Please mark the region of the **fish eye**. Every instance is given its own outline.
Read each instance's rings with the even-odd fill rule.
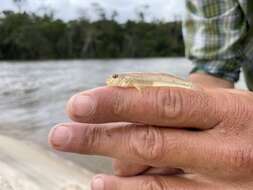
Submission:
[[[118,74],[114,74],[113,76],[112,74],[112,78],[116,79],[120,76]]]

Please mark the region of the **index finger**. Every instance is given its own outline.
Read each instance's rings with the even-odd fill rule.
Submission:
[[[68,114],[74,121],[88,123],[98,123],[121,122],[143,123],[151,125],[187,128],[196,128],[205,129],[212,128],[220,122],[222,117],[219,111],[224,109],[217,109],[218,104],[215,97],[205,90],[194,90],[179,88],[145,88],[140,92],[133,88],[103,87],[83,92],[72,97],[69,102],[67,108]]]

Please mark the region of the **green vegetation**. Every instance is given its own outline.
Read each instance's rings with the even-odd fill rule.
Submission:
[[[52,59],[65,59],[88,58],[121,58],[130,57],[134,58],[149,57],[184,56],[184,48],[181,31],[181,23],[177,22],[171,23],[166,23],[161,21],[145,22],[143,14],[139,21],[129,21],[123,24],[120,24],[114,20],[118,13],[116,11],[109,20],[101,12],[101,20],[92,22],[84,18],[67,22],[60,20],[48,15],[40,16],[30,13],[23,12],[15,13],[11,11],[2,11],[0,19],[0,60],[11,60]]]

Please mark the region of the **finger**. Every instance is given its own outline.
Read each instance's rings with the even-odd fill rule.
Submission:
[[[200,182],[189,179],[182,177],[176,176],[178,177],[166,176],[141,176],[125,178],[121,177],[111,176],[100,175],[95,177],[94,177],[91,184],[91,189],[94,190],[163,190],[167,189],[180,190],[184,189],[191,190],[204,190],[211,189],[209,184],[204,182]]]
[[[115,159],[114,161],[113,159],[113,170],[115,175],[124,177],[135,176],[143,173],[149,169],[150,167],[151,166],[147,166],[139,164],[138,164],[128,161],[123,161]]]
[[[113,124],[102,124],[98,125],[80,124],[66,124],[58,126],[52,130],[49,137],[49,141],[54,148],[62,151],[86,154],[107,156],[124,161],[130,161],[144,165],[148,165],[154,167],[166,167],[188,169],[208,173],[208,169],[213,170],[211,166],[212,160],[209,158],[212,158],[217,166],[216,155],[216,151],[212,151],[211,147],[215,147],[215,143],[211,139],[207,139],[202,136],[203,132],[194,132],[183,130],[160,128],[149,126],[143,126],[131,124],[120,123],[120,124],[115,123]]]
[[[104,87],[81,93],[71,98],[68,104],[67,109],[69,116],[75,121],[85,123],[98,123],[121,122],[143,123],[152,125],[197,128],[205,129],[208,128],[212,128],[221,121],[222,116],[219,110],[225,110],[223,109],[217,109],[218,104],[216,98],[211,95],[211,93],[205,90],[192,90],[180,88],[148,88],[144,89],[140,92],[132,88],[120,88]]]

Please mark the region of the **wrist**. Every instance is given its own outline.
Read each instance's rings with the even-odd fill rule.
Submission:
[[[195,84],[199,85],[206,88],[234,88],[234,83],[231,81],[230,81],[223,79],[210,75],[203,73],[194,73],[189,75],[188,80]]]

